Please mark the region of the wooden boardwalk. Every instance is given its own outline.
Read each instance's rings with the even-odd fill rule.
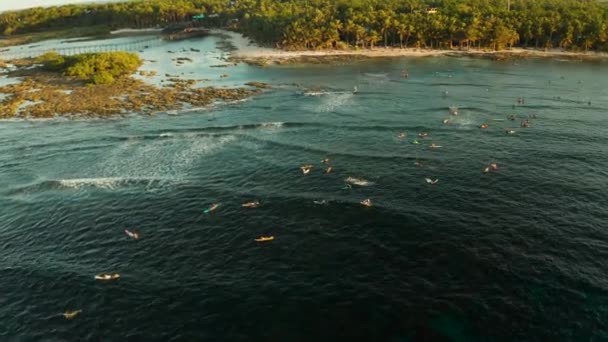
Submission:
[[[47,52],[54,51],[62,55],[69,56],[84,53],[102,52],[121,51],[139,51],[160,43],[161,42],[161,38],[157,36],[130,42],[109,44],[95,45],[69,46],[50,49],[42,49],[28,48],[16,46],[9,49],[0,49],[0,59],[9,60],[19,58],[32,58],[37,57]]]

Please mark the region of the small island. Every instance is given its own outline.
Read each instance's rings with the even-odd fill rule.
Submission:
[[[258,93],[260,89],[268,87],[266,83],[253,82],[247,87],[228,89],[212,87],[196,88],[197,80],[173,78],[162,88],[131,77],[143,63],[137,54],[125,52],[113,52],[91,53],[69,56],[62,56],[53,51],[36,58],[12,61],[15,67],[7,76],[21,78],[22,82],[0,87],[0,93],[9,95],[0,103],[0,117],[43,118],[58,116],[107,116],[134,113],[150,114],[161,111],[177,110],[186,107],[205,107],[216,101],[236,101]],[[140,75],[148,75],[143,70]]]

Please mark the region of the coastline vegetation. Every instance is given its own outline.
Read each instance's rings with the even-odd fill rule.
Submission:
[[[60,72],[67,76],[72,76],[76,78],[92,84],[112,84],[119,78],[127,76],[135,73],[142,63],[138,55],[133,53],[119,51],[111,52],[89,53],[72,56],[63,56],[54,51],[50,51],[40,56],[36,59],[36,63],[41,64],[45,70]]]
[[[319,49],[368,48],[378,46],[438,48],[481,48],[498,50],[514,46],[541,48],[561,48],[574,51],[608,51],[608,7],[595,0],[334,0],[231,0],[151,0],[99,4],[71,5],[0,13],[0,31],[7,39],[16,34],[37,33],[49,30],[64,30],[69,28],[98,27],[104,25],[110,28],[132,27],[137,28],[164,27],[174,23],[190,22],[197,16],[196,24],[210,27],[223,27],[228,25],[250,37],[260,44],[288,49]]]

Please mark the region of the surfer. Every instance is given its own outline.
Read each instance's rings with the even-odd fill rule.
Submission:
[[[497,171],[498,169],[497,163],[491,163],[490,166],[489,166],[484,169],[484,173],[489,173],[491,171]]]
[[[418,134],[418,137],[427,137],[429,134],[425,132],[422,132]]]
[[[371,207],[372,206],[372,202],[370,198],[366,199],[360,202],[360,204],[361,204],[367,207]]]
[[[97,280],[111,280],[118,279],[120,278],[120,274],[116,273],[112,274],[102,273],[103,274],[96,275],[95,278]]]
[[[438,183],[439,179],[437,179],[433,180],[429,178],[425,178],[425,181],[429,184],[433,185]]]
[[[508,115],[508,119],[514,121],[515,119],[515,115],[513,114],[509,116]]]
[[[481,129],[485,129],[489,127],[489,125],[485,123],[480,126]]]
[[[402,69],[402,77],[405,78],[409,78],[409,75],[408,70],[406,67],[403,71]]]
[[[204,210],[204,213],[209,213],[215,210],[219,207],[219,205],[221,204],[217,203],[215,204],[214,204],[210,207],[209,208]]]
[[[127,234],[127,235],[135,240],[137,240],[139,239],[139,235],[137,231],[133,230],[135,231],[132,232],[128,230],[126,228],[124,232]]]
[[[259,206],[260,206],[260,202],[256,200],[257,201],[247,202],[242,204],[242,207],[249,208],[255,208]]]
[[[312,170],[310,168],[302,167],[301,169],[303,174],[306,175]]]
[[[260,236],[260,237],[255,239],[256,242],[264,242],[274,240],[274,236]]]
[[[432,149],[439,148],[443,147],[442,146],[434,144],[433,142],[429,147]]]
[[[67,311],[62,314],[65,318],[69,320],[75,318],[78,314],[82,312],[82,310],[78,309],[80,310],[71,311]]]
[[[321,161],[323,164],[328,164],[330,161],[330,159],[326,158]]]
[[[449,119],[445,119],[441,122],[444,124],[449,124]]]
[[[324,172],[326,174],[327,174],[331,173],[333,169],[332,167],[329,167],[325,169]]]
[[[401,139],[406,138],[407,135],[406,134],[402,132],[403,133],[401,133],[397,136]]]

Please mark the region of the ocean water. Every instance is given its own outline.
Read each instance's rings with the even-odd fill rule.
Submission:
[[[238,66],[231,71],[236,79],[272,82],[274,88],[246,101],[168,115],[89,120],[1,121],[0,127],[0,340],[41,341],[596,341],[608,340],[608,277],[605,266],[608,255],[607,147],[608,69],[607,64],[535,60],[503,62],[461,58],[383,59],[330,65],[296,65],[261,68]],[[121,273],[118,281],[98,282],[93,276],[103,272]],[[123,229],[137,229],[142,237],[137,242],[126,237]],[[370,182],[343,189],[348,176]],[[61,313],[80,308],[83,313],[68,321]],[[259,199],[261,208],[243,209],[241,203]],[[323,159],[328,157],[334,172],[323,174]],[[307,176],[299,170],[302,164],[316,165]],[[530,128],[520,128],[520,121],[532,115]],[[275,240],[259,244],[254,238],[271,235]],[[318,96],[304,96],[303,89],[318,89]],[[358,203],[368,197],[374,202],[370,209]],[[490,163],[497,163],[499,170],[483,173]],[[206,215],[203,211],[215,202],[219,208]],[[450,116],[449,106],[458,106],[459,116]],[[403,67],[409,69],[409,79],[399,78]],[[425,178],[440,179],[436,185],[427,184]]]

